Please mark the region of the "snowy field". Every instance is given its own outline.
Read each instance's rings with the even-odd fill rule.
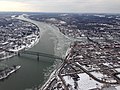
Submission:
[[[98,82],[94,80],[86,74],[84,72],[83,74],[79,74],[77,75],[81,78],[76,82],[78,83],[78,87],[77,90],[87,90],[95,88],[100,88],[104,85],[103,84]],[[75,88],[74,84],[74,80],[69,76],[65,76],[63,77],[66,82],[66,84],[70,84],[72,86],[72,90],[74,90],[74,86]]]
[[[65,76],[63,77],[66,83],[67,86],[68,84],[72,87],[68,89],[72,90],[89,90],[93,89],[97,90],[94,88],[99,88],[101,90],[120,90],[120,85],[112,85],[107,87],[107,86],[104,85],[106,84],[100,83],[96,81],[90,77],[88,77],[90,76],[85,73],[82,73],[77,75],[81,78],[77,81],[76,81],[78,85],[77,89],[73,88],[75,87],[75,81],[71,78],[73,77],[67,76]],[[96,75],[99,79],[99,76],[102,76],[102,74],[98,73],[99,74],[94,73],[94,72],[91,74],[96,74],[95,77]]]

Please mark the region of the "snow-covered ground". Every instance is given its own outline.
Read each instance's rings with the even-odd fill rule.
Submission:
[[[100,83],[96,81],[90,77],[88,77],[90,76],[85,73],[82,73],[77,75],[81,78],[77,81],[76,81],[78,85],[77,89],[73,88],[75,87],[75,81],[71,78],[73,77],[67,76],[65,76],[63,77],[66,83],[67,86],[68,84],[72,87],[71,88],[70,90],[88,90],[96,88],[99,88],[101,90],[120,90],[120,85],[116,85],[106,86],[105,84],[101,83]],[[98,77],[103,75],[100,74],[93,73],[97,75],[94,75]],[[97,90],[99,89],[94,89]]]
[[[10,54],[12,55],[5,55],[4,57],[0,58],[0,60],[2,60],[13,57],[15,54]]]
[[[32,35],[28,36],[28,38],[29,36],[31,41],[32,37],[33,36],[35,36],[35,41],[34,39],[31,43],[30,41],[30,44],[23,45],[19,46],[16,46],[14,49],[10,48],[9,51],[11,51],[16,52],[14,53],[12,54],[7,54],[7,51],[4,56],[5,57],[0,58],[1,60],[12,57],[12,56],[16,55],[16,53],[17,52],[24,49],[25,50],[26,50],[32,47],[38,43],[40,38],[36,35],[35,35],[30,36]]]
[[[119,72],[120,72],[120,68],[116,68],[115,70]]]
[[[55,46],[54,50],[56,55],[64,57],[65,55],[66,57],[66,52],[67,48],[69,52],[69,49],[68,49],[71,42],[75,40],[74,38],[74,40],[70,38],[69,38],[62,34],[56,26],[48,24],[41,22],[36,21],[24,18],[25,17],[21,16],[17,18],[28,21],[33,23],[37,25],[40,29],[40,35],[42,38],[42,35],[48,31],[50,31],[53,37],[50,38],[55,39],[54,41],[55,45]],[[81,73],[83,74],[79,74],[77,75],[81,78],[77,81],[78,85],[78,89],[76,90],[87,90],[95,88],[101,88],[105,85],[96,81],[90,77],[85,73]],[[71,90],[75,90],[74,88],[75,84],[73,79],[69,76],[65,76],[63,77],[66,83],[66,84],[70,84],[71,85],[73,89],[69,89]],[[105,88],[101,90],[105,90],[120,90],[120,86],[115,86],[115,89],[111,89],[111,86],[110,89],[106,88],[108,89],[106,89]],[[100,76],[100,79],[103,75],[101,73],[97,73],[97,74],[93,72],[92,74],[94,74],[98,79]],[[56,71],[56,70],[51,74],[50,78],[54,77],[56,75],[54,75]],[[50,81],[50,80],[51,79],[47,80]]]
[[[35,35],[36,34],[33,34],[29,35],[25,37],[23,37],[29,39],[30,43],[27,43],[25,42],[26,45],[20,45],[22,46],[14,45],[14,48],[9,48],[9,52],[10,51],[16,52],[12,54],[8,54],[7,52],[4,53],[4,57],[0,58],[1,60],[12,57],[12,56],[16,55],[17,52],[21,50],[26,50],[30,48],[31,48],[38,43],[40,39],[39,36]],[[16,18],[18,19],[25,20],[21,18],[20,18]],[[2,43],[5,44],[9,42],[7,42]],[[40,35],[40,30],[39,33]],[[23,42],[24,42],[24,41],[23,40]],[[2,53],[2,52],[1,51],[1,53]]]
[[[103,74],[99,72],[91,72],[91,74],[100,80],[104,79],[105,77],[106,81],[106,82],[110,82],[115,83],[117,82],[114,78],[110,77],[108,79],[108,76]]]
[[[78,85],[78,89],[77,90],[87,90],[95,88],[100,88],[104,85],[103,84],[98,82],[94,80],[90,77],[88,77],[90,76],[84,73],[83,74],[79,74],[77,75],[81,78],[77,81]],[[65,76],[63,77],[66,83],[66,84],[70,84],[72,86],[72,90],[76,90],[74,88],[75,87],[74,80],[69,76]]]

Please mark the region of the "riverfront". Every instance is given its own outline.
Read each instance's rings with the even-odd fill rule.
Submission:
[[[113,15],[115,16],[109,15],[104,15],[103,13],[102,18],[100,15],[92,14],[86,14],[84,15],[80,14],[74,15],[76,14],[69,14],[65,15],[61,14],[52,15],[50,14],[46,17],[45,15],[39,14],[40,15],[36,15],[30,16],[31,19],[40,21],[48,23],[59,28],[60,32],[69,37],[72,37],[68,39],[71,39],[75,41],[75,42],[71,44],[65,59],[64,60],[63,64],[54,71],[51,75],[49,80],[43,86],[40,90],[94,90],[120,90],[120,62],[119,54],[120,55],[119,49],[120,47],[120,35],[119,37],[120,31],[120,22],[117,17],[120,17],[119,15]]]
[[[8,87],[11,90],[25,90],[30,89],[36,87],[40,85],[40,86],[45,82],[45,78],[49,77],[50,71],[51,69],[51,73],[53,69],[55,62],[54,64],[55,59],[53,59],[46,57],[40,57],[40,62],[37,61],[37,57],[36,56],[28,55],[23,55],[20,57],[16,56],[8,59],[4,61],[2,61],[0,65],[3,66],[10,66],[14,64],[22,66],[21,67],[21,69],[16,73],[15,73],[9,77],[9,78],[5,80],[0,82],[0,90],[8,90]],[[62,56],[66,51],[67,47],[67,42],[65,43],[63,43],[65,38],[60,37],[61,34],[58,32],[53,32],[52,30],[56,31],[55,30],[57,29],[53,26],[51,26],[49,25],[44,23],[40,23],[35,21],[31,21],[36,24],[37,23],[37,27],[38,25],[41,31],[40,34],[41,37],[39,43],[30,49],[28,50],[32,51],[36,51],[51,54],[55,55],[54,54]],[[58,36],[54,35],[54,33],[58,33]],[[68,44],[69,46],[69,43]]]
[[[49,58],[41,57],[40,58],[41,61],[39,62],[37,61],[36,56],[23,55],[22,57],[18,57],[16,56],[12,58],[5,60],[7,61],[3,61],[0,63],[6,65],[10,66],[14,64],[16,64],[21,65],[21,69],[16,73],[12,75],[7,79],[3,81],[0,82],[0,89],[3,90],[8,90],[8,87],[11,90],[23,90],[27,88],[31,88],[35,86],[37,86],[44,81],[44,71],[45,73],[44,69],[45,70],[51,66],[53,64],[54,60]],[[49,45],[50,49],[46,47],[44,50],[45,45],[44,47],[41,47],[45,44],[40,44],[41,48],[37,48],[38,50],[48,53],[50,53],[48,52],[53,50],[50,50],[54,48],[53,47],[52,45]],[[33,50],[35,50],[35,48],[30,49]],[[36,45],[39,46],[39,43]],[[49,42],[51,44],[48,40],[47,42]],[[44,43],[46,43],[45,41]],[[47,51],[44,51],[45,50]]]

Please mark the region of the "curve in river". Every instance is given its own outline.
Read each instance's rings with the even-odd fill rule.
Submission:
[[[37,62],[36,56],[26,55],[22,55],[21,57],[17,57],[17,56],[10,58],[4,61],[0,62],[0,66],[12,66],[14,64],[20,65],[22,66],[20,70],[13,74],[8,78],[3,81],[0,81],[0,90],[26,90],[24,89],[28,90],[30,88],[35,88],[33,87],[41,85],[45,82],[43,82],[45,79],[44,80],[45,74],[47,78],[48,76],[49,70],[53,70],[53,67],[54,69],[56,65],[54,64],[57,64],[61,61],[59,60],[55,61],[55,60],[45,57],[40,57],[40,62]],[[29,50],[42,52],[50,54],[55,54],[61,57],[61,56],[65,55],[66,51],[69,46],[70,42],[64,35],[60,33],[57,27],[49,25],[45,23],[40,22],[24,18],[22,15],[17,18],[31,22],[37,25],[40,29],[40,35],[41,37],[39,43]]]

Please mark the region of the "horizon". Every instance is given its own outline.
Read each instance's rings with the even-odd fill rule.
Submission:
[[[43,14],[41,13],[46,14],[114,14],[112,15],[116,14],[114,15],[119,14],[120,14],[120,13],[107,13],[95,12],[97,13],[93,12],[87,12],[89,13],[85,12],[79,12],[81,13],[75,12],[31,12],[27,11],[29,12],[25,11],[27,12],[21,11],[0,11],[0,14],[5,13],[13,13],[11,14],[16,13],[20,13],[24,14],[29,13],[33,13],[38,14],[36,13],[40,14],[39,13]]]

